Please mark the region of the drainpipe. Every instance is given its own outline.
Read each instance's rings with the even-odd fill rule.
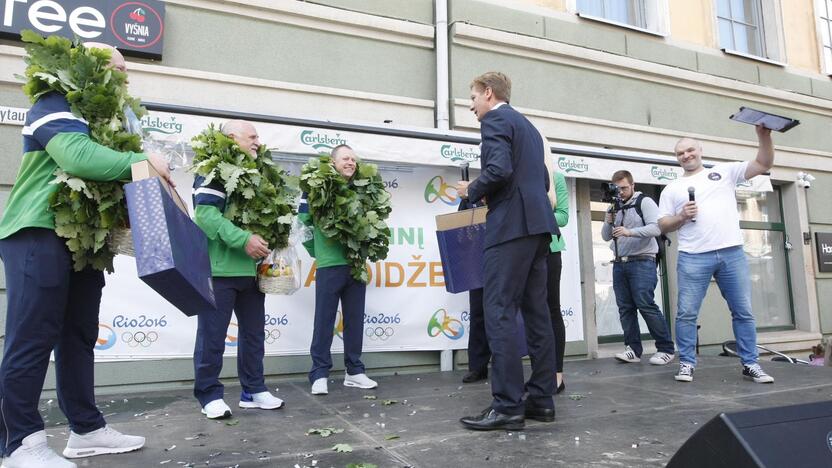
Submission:
[[[449,78],[448,55],[448,0],[435,0],[435,45],[436,67],[436,98],[435,102],[436,116],[436,128],[442,130],[449,130]],[[454,366],[454,350],[441,350],[440,355],[440,371],[452,371]]]
[[[448,19],[448,0],[435,0],[435,40],[436,62],[436,128],[442,130],[449,130],[449,86]]]

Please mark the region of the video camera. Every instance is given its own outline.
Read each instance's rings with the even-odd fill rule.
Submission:
[[[616,184],[609,182],[602,182],[600,187],[602,192],[602,201],[606,203],[614,203],[617,205],[621,203],[622,199],[620,193],[620,188]]]

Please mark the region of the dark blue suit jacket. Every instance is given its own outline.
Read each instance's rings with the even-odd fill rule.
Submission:
[[[547,193],[550,181],[544,161],[544,149],[541,135],[525,117],[507,104],[486,113],[481,122],[481,133],[482,139],[480,176],[469,185],[468,191],[469,201],[476,202],[485,197],[489,209],[487,214],[485,248],[521,237],[542,234],[560,234]]]

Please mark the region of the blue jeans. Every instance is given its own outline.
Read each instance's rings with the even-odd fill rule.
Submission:
[[[676,320],[676,337],[681,363],[696,364],[695,348],[697,335],[696,324],[701,304],[708,288],[711,277],[714,277],[722,295],[726,300],[732,316],[732,326],[737,345],[737,350],[743,365],[749,365],[758,362],[758,353],[756,347],[756,330],[751,308],[750,283],[747,261],[741,245],[697,254],[679,252],[677,269],[678,277],[678,312]]]
[[[657,351],[674,355],[674,346],[665,317],[655,302],[654,293],[657,283],[656,263],[651,259],[645,259],[621,263],[615,263],[613,269],[613,285],[619,312],[621,325],[624,333],[625,344],[635,352],[637,356],[641,356],[643,349],[641,342],[637,311],[641,312],[650,334],[655,339]]]

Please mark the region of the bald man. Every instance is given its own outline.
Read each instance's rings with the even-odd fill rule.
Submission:
[[[89,268],[76,273],[65,239],[56,235],[53,213],[49,210],[49,197],[56,189],[54,171],[59,168],[83,179],[106,181],[130,178],[131,163],[147,160],[166,178],[170,178],[166,160],[156,155],[115,151],[91,141],[89,125],[81,116],[73,114],[64,95],[52,92],[41,96],[30,109],[22,132],[24,152],[19,171],[0,223],[0,251],[5,269],[7,305],[5,345],[0,374],[0,443],[3,449],[3,468],[55,468],[76,466],[49,449],[38,405],[51,353],[54,349],[57,394],[60,407],[66,416],[71,430],[64,455],[73,458],[132,451],[143,447],[145,438],[121,434],[107,425],[95,403],[94,390],[94,348],[98,334],[98,315],[104,279],[103,272]],[[126,69],[124,58],[113,47],[93,43],[85,46],[104,48],[112,53],[110,66],[122,72]]]
[[[732,316],[732,325],[742,366],[742,376],[757,383],[772,383],[774,379],[763,371],[758,362],[755,321],[751,308],[751,286],[747,262],[744,252],[735,192],[736,185],[771,169],[775,157],[770,129],[758,126],[756,130],[759,147],[756,158],[750,161],[723,163],[706,170],[702,163],[702,146],[699,141],[684,137],[675,146],[676,157],[684,172],[683,177],[672,182],[661,192],[658,221],[661,231],[665,233],[678,231],[679,256],[677,261],[678,297],[676,324],[676,337],[680,367],[675,379],[680,382],[692,382],[696,361],[696,324],[701,304],[713,276],[728,305]],[[690,201],[689,189],[693,189],[696,201]]]
[[[236,316],[239,335],[237,343],[237,368],[242,390],[239,402],[239,408],[272,410],[283,407],[283,401],[270,393],[265,385],[263,364],[265,331],[265,295],[259,291],[256,280],[256,262],[270,254],[269,247],[263,238],[237,226],[224,216],[227,205],[224,184],[216,179],[207,184],[204,177],[197,176],[194,183],[193,199],[195,210],[195,222],[205,233],[208,239],[209,256],[211,260],[214,291],[217,309],[199,314],[194,356],[195,385],[194,394],[208,419],[230,418],[231,410],[224,400],[224,387],[219,378],[222,367],[226,336],[233,310]],[[251,123],[240,120],[230,120],[222,126],[222,132],[234,140],[242,151],[256,159],[260,143],[256,129]]]

